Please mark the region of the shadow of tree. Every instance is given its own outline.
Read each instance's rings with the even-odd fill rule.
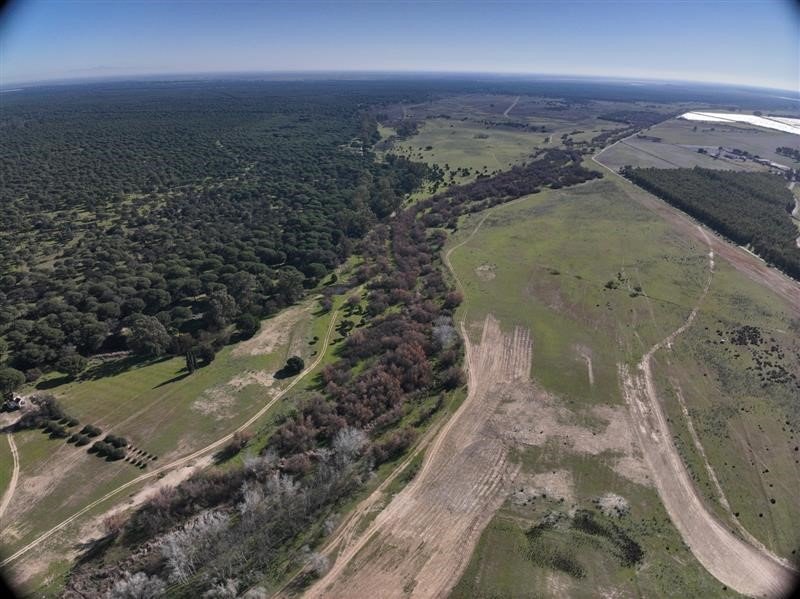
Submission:
[[[179,374],[172,378],[164,381],[155,386],[154,389],[156,389],[169,384],[182,380],[190,375],[190,371],[184,369]]]
[[[123,358],[102,363],[92,366],[83,372],[80,377],[81,380],[94,380],[116,375],[123,373],[135,367],[138,367],[153,363],[158,363],[170,358],[165,357],[154,359],[141,356],[129,356]]]
[[[73,545],[74,549],[79,552],[76,563],[81,564],[91,561],[102,556],[106,551],[116,540],[118,533],[110,533],[101,537]]]
[[[64,375],[62,376],[56,377],[38,382],[35,387],[38,390],[48,390],[70,382],[74,378],[68,375]]]

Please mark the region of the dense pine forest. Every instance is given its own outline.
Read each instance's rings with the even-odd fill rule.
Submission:
[[[297,300],[307,288],[313,287],[350,253],[354,242],[397,207],[404,194],[417,187],[427,168],[400,158],[377,162],[370,149],[377,138],[376,125],[365,106],[403,99],[405,91],[364,91],[354,84],[217,83],[111,85],[34,91],[4,96],[0,153],[0,266],[1,270],[0,350],[8,364],[31,380],[50,368],[77,375],[93,353],[123,350],[150,356],[196,350],[208,359],[232,334],[253,334],[260,319]]]
[[[749,246],[764,259],[796,278],[800,278],[800,249],[796,245],[797,229],[789,217],[794,205],[794,198],[782,176],[763,173],[711,170],[697,167],[690,169],[628,168],[623,169],[623,174],[630,180],[701,221],[738,244]]]

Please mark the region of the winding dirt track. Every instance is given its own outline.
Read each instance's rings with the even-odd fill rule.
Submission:
[[[663,349],[669,349],[675,339],[691,326],[712,282],[714,270],[714,252],[711,246],[711,239],[698,227],[709,246],[709,276],[699,299],[684,323],[664,339],[648,350],[632,373],[624,366],[620,366],[621,386],[634,423],[634,429],[662,501],[672,521],[699,562],[719,581],[745,595],[756,597],[780,597],[789,591],[797,573],[789,565],[762,546],[757,547],[737,537],[711,513],[700,497],[672,440],[670,430],[656,390],[652,372],[652,360],[655,353]]]
[[[3,497],[2,504],[0,504],[0,519],[3,517],[11,501],[17,486],[19,473],[19,457],[17,448],[13,438],[13,434],[9,432],[7,437],[13,460],[13,467],[12,476],[7,489]]]
[[[710,287],[714,272],[715,256],[723,258],[750,279],[770,289],[784,299],[796,313],[800,313],[800,284],[767,265],[759,258],[719,237],[686,214],[654,196],[637,188],[599,160],[602,150],[591,159],[621,180],[620,187],[628,197],[662,217],[679,231],[707,245],[709,249],[709,277],[700,298],[683,325],[649,350],[632,373],[624,366],[620,367],[621,387],[635,425],[634,429],[662,501],[674,524],[697,559],[714,577],[742,594],[757,597],[782,597],[789,591],[799,573],[790,564],[775,555],[760,543],[746,542],[736,536],[709,511],[698,494],[672,441],[669,426],[656,391],[652,373],[652,358],[657,351],[670,348],[673,341],[691,325]]]
[[[0,567],[6,566],[34,548],[94,508],[123,491],[139,483],[157,476],[165,472],[186,464],[219,448],[232,439],[235,434],[243,431],[249,427],[265,414],[273,405],[283,397],[309,373],[319,365],[325,355],[330,339],[333,333],[338,311],[332,311],[331,320],[316,360],[303,371],[288,385],[238,428],[210,444],[194,452],[131,480],[123,484],[89,504],[47,531],[34,540],[0,562]]]
[[[496,430],[491,417],[510,389],[529,379],[531,359],[531,341],[528,331],[520,328],[504,335],[495,319],[487,316],[480,344],[472,345],[462,325],[466,347],[469,382],[468,396],[432,443],[420,472],[349,546],[345,547],[329,572],[307,591],[306,597],[354,599],[362,598],[441,597],[446,595],[459,578],[483,529],[502,502],[518,468],[509,462],[501,431]]]

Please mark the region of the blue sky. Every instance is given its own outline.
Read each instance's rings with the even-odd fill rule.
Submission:
[[[411,70],[557,74],[688,80],[756,85],[794,90],[800,88],[800,12],[791,0],[610,0],[448,1],[370,1],[366,2],[308,1],[105,0],[21,0],[4,14],[0,29],[0,84],[56,78],[163,73],[310,70]]]

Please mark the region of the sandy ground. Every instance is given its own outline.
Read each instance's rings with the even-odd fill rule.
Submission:
[[[472,345],[467,338],[469,389],[468,396],[434,441],[418,474],[349,546],[345,547],[329,572],[307,591],[306,597],[343,598],[439,597],[446,595],[459,578],[483,529],[511,489],[518,468],[509,462],[503,436],[492,416],[502,402],[508,400],[515,388],[524,387],[529,377],[532,347],[529,332],[519,328],[504,334],[490,315],[485,321],[480,344]]]
[[[556,500],[563,500],[566,504],[574,505],[575,500],[574,479],[571,472],[567,470],[557,470],[532,474],[520,474],[515,481],[513,491],[510,497],[511,502],[518,505],[525,505],[538,498],[543,497]]]
[[[232,352],[232,356],[261,355],[271,353],[276,348],[286,343],[289,339],[292,329],[308,309],[306,303],[288,308],[274,317],[267,320],[263,323],[261,329],[253,337],[238,344]]]
[[[479,266],[475,270],[476,276],[483,281],[489,281],[493,280],[496,276],[496,266],[489,264],[484,264]]]
[[[757,547],[738,538],[709,511],[698,494],[673,442],[661,402],[657,394],[652,373],[652,359],[655,353],[670,348],[673,341],[691,325],[710,286],[714,268],[714,253],[711,240],[701,228],[700,233],[709,245],[709,277],[700,298],[684,323],[667,337],[649,349],[635,369],[631,372],[625,364],[619,366],[622,391],[635,424],[634,429],[662,501],[674,524],[697,559],[720,582],[743,594],[754,597],[780,597],[789,589],[796,573],[783,561],[762,547]]]
[[[587,374],[590,385],[593,386],[594,384],[594,377],[592,357],[592,351],[589,347],[582,345],[576,345],[575,350],[580,357],[585,361],[587,369]]]
[[[219,420],[227,419],[230,414],[230,408],[236,403],[236,394],[249,385],[259,385],[269,392],[267,398],[275,391],[271,389],[275,382],[274,374],[261,370],[249,370],[234,377],[227,382],[217,385],[206,390],[191,405],[191,409]]]

